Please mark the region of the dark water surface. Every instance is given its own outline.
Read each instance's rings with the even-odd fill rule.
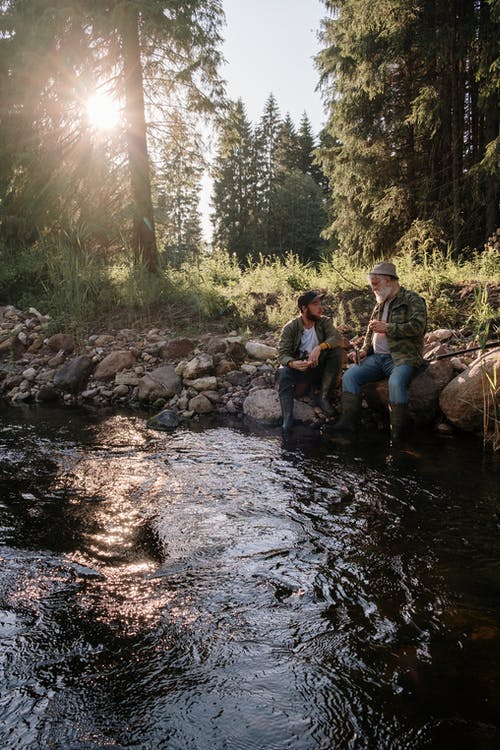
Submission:
[[[256,432],[241,426],[179,430],[172,435],[147,431],[141,415],[91,416],[73,411],[1,408],[0,416],[0,748],[75,750],[105,748],[189,750],[443,749],[490,750],[500,748],[500,571],[498,466],[477,441],[421,437],[412,452],[392,456],[385,441],[363,443],[354,450],[340,449],[311,431],[284,447],[278,431]]]

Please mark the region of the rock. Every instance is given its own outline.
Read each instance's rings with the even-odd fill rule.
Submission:
[[[116,385],[134,386],[138,385],[139,381],[139,375],[134,372],[120,372],[115,375],[114,383]]]
[[[210,337],[206,343],[206,350],[209,354],[213,355],[223,353],[226,351],[228,345],[226,340],[220,337]]]
[[[500,408],[499,400],[500,388],[500,347],[490,352],[481,356],[465,370],[454,378],[446,386],[441,393],[439,401],[441,409],[448,420],[457,427],[466,431],[483,432],[485,418],[493,430],[494,411]]]
[[[91,359],[85,355],[80,355],[64,363],[56,372],[54,376],[54,386],[65,392],[72,393],[76,393],[84,389],[86,385],[94,366]]]
[[[233,362],[226,359],[222,359],[215,365],[214,372],[217,377],[222,377],[228,373],[237,369],[237,365]]]
[[[47,363],[49,367],[54,368],[58,367],[64,362],[65,356],[63,350],[60,350],[55,356],[49,359]]]
[[[129,390],[127,385],[121,384],[122,385],[118,385],[113,388],[113,396],[118,397],[122,397],[128,395]]]
[[[102,380],[106,381],[114,378],[117,372],[129,369],[136,363],[136,358],[133,353],[128,350],[118,350],[110,353],[98,364],[94,373],[94,378],[97,380]]]
[[[47,345],[52,351],[57,352],[61,350],[65,353],[68,354],[73,352],[75,347],[75,343],[73,335],[68,334],[58,333],[51,336],[47,341]]]
[[[193,380],[207,374],[212,372],[214,364],[212,356],[206,353],[201,353],[187,363],[182,374],[185,379]]]
[[[233,371],[226,374],[225,379],[229,383],[234,386],[244,387],[250,383],[251,376],[247,373],[237,370],[238,371]]]
[[[239,363],[243,362],[246,358],[246,349],[239,339],[225,339],[228,343],[227,346],[226,355],[235,362]]]
[[[200,394],[189,400],[188,408],[189,410],[198,414],[203,414],[212,412],[214,410],[214,406],[211,401],[207,397],[202,394]]]
[[[52,385],[47,384],[40,387],[36,396],[36,400],[41,403],[49,403],[58,400],[59,395],[56,389]]]
[[[159,353],[162,359],[172,359],[174,360],[186,358],[195,348],[198,342],[188,338],[177,338],[168,342],[159,348]]]
[[[181,378],[176,374],[175,369],[172,365],[166,365],[146,374],[139,380],[138,391],[139,400],[152,402],[159,398],[168,399],[179,393],[182,387]]]
[[[409,407],[410,413],[415,423],[419,425],[430,424],[438,414],[439,408],[439,397],[442,390],[452,379],[454,375],[453,364],[447,359],[432,362],[413,379],[409,388]]]
[[[251,358],[256,359],[264,360],[269,359],[273,359],[277,357],[278,351],[275,347],[271,347],[267,345],[257,341],[248,341],[245,346],[246,351]]]
[[[257,372],[257,368],[255,365],[247,364],[242,364],[240,368],[242,372],[243,372],[249,375],[255,375]]]
[[[269,425],[280,425],[282,420],[281,410],[278,393],[274,388],[265,388],[263,389],[253,389],[244,400],[243,405],[243,413],[247,416],[261,423]],[[294,416],[297,422],[311,422],[315,420],[316,416],[314,410],[310,405],[298,400],[294,400]],[[229,412],[229,402],[227,406]]]
[[[146,420],[147,422],[147,427],[158,430],[169,431],[175,429],[180,423],[180,418],[178,414],[172,410],[166,409]]]
[[[449,339],[454,335],[454,331],[450,329],[437,329],[426,334],[425,339],[426,343],[445,341]]]
[[[37,373],[37,372],[35,368],[28,368],[22,372],[22,377],[28,381],[34,381],[36,377]]]
[[[217,388],[217,378],[214,376],[206,376],[197,379],[189,381],[189,386],[200,392],[205,391],[215,391]]]
[[[109,334],[102,334],[95,337],[93,342],[96,347],[105,347],[114,342],[114,337]]]

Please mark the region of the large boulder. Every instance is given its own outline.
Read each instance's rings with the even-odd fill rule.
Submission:
[[[452,380],[454,373],[454,366],[448,358],[431,362],[424,368],[420,370],[411,382],[408,390],[410,415],[415,424],[424,425],[432,423],[439,411],[439,399],[442,389]],[[376,412],[386,414],[389,401],[388,380],[384,379],[363,386],[362,392],[369,409]]]
[[[439,401],[441,409],[448,420],[454,425],[466,431],[483,432],[486,424],[488,428],[493,428],[494,419],[500,408],[499,398],[500,390],[500,347],[481,356],[461,373],[448,383],[441,393]]]
[[[94,378],[98,380],[103,380],[105,381],[113,379],[117,373],[131,368],[137,361],[135,356],[131,351],[125,350],[118,350],[110,353],[98,364],[94,373]]]
[[[263,424],[272,426],[280,424],[282,419],[281,410],[278,393],[274,388],[258,388],[252,389],[243,402],[243,413],[248,417]],[[310,405],[298,400],[294,400],[294,416],[297,422],[312,422],[315,418],[315,414],[314,410]]]
[[[92,361],[87,355],[81,355],[66,361],[56,372],[54,376],[54,386],[59,389],[71,393],[77,393],[84,389],[86,385],[94,366]]]
[[[138,387],[138,396],[140,401],[154,401],[157,399],[169,399],[180,392],[182,387],[182,382],[180,377],[176,374],[175,369],[172,365],[166,365],[150,372],[145,375],[140,379]]]
[[[440,393],[443,389],[452,379],[454,375],[454,368],[449,358],[432,362],[424,369],[420,371],[412,381],[409,390],[409,405],[410,413],[415,423],[421,425],[430,424],[438,414]]]

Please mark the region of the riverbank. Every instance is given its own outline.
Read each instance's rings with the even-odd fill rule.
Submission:
[[[51,319],[34,308],[22,311],[12,306],[0,307],[0,397],[13,404],[30,403],[81,405],[93,407],[146,408],[153,414],[163,412],[162,420],[153,422],[153,426],[171,428],[183,421],[197,419],[206,414],[245,417],[270,426],[279,424],[281,415],[277,393],[274,387],[279,331],[261,329],[253,333],[234,330],[226,333],[203,332],[195,336],[179,336],[170,328],[155,327],[144,331],[126,328],[91,334],[78,340],[71,332],[63,331],[49,335]],[[413,381],[410,393],[410,407],[414,423],[450,433],[456,428],[477,434],[498,449],[498,405],[500,374],[500,349],[472,351],[479,343],[470,330],[445,328],[427,332],[424,353],[430,364]],[[353,320],[358,322],[356,329],[340,323],[347,349],[363,329],[371,308],[370,295],[350,292],[326,297],[327,312],[349,304]],[[378,429],[383,429],[387,397],[385,382],[366,389],[364,416]],[[295,402],[296,420],[320,426],[326,419],[316,404],[313,393]],[[499,287],[491,285],[488,299],[498,301]],[[456,351],[462,351],[459,355],[436,359]],[[332,393],[332,400],[335,406],[339,393]],[[463,289],[455,293],[466,299]]]

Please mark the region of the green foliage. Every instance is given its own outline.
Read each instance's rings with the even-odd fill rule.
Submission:
[[[332,189],[331,221],[326,236],[337,239],[341,251],[369,262],[419,241],[422,230],[430,241],[442,246],[452,245],[455,256],[468,247],[482,245],[499,224],[498,117],[499,58],[498,53],[499,14],[497,2],[469,0],[461,3],[411,3],[401,0],[374,3],[369,0],[345,0],[341,3],[323,0],[330,15],[323,20],[322,48],[317,61],[329,116],[319,156]]]

